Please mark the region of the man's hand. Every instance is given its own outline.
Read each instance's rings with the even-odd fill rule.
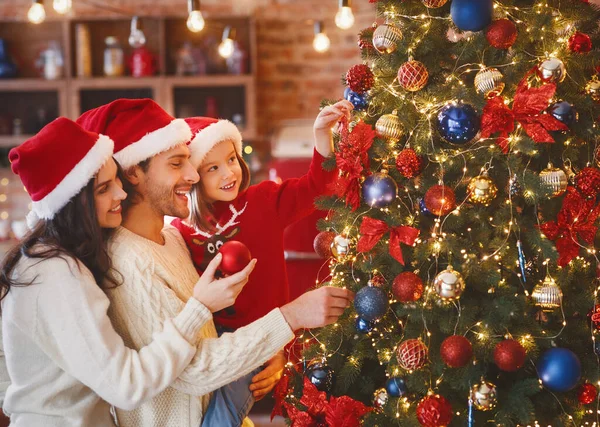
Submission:
[[[256,401],[260,400],[268,394],[272,390],[282,377],[284,367],[287,361],[284,351],[281,351],[267,362],[265,368],[253,378],[250,388]]]

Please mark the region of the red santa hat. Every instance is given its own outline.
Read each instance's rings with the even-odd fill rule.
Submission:
[[[32,211],[27,219],[31,227],[39,219],[51,219],[75,196],[81,191],[113,154],[114,143],[109,137],[84,130],[81,126],[66,118],[61,117],[48,124],[35,136],[9,152],[12,171],[19,176],[32,200]]]
[[[192,130],[193,136],[190,145],[191,156],[190,161],[195,168],[199,168],[207,154],[218,143],[224,141],[233,141],[236,151],[241,157],[242,151],[242,137],[237,127],[231,122],[227,120],[204,117],[193,117],[184,119]]]
[[[175,119],[151,99],[119,99],[110,103],[84,113],[76,122],[87,130],[107,135],[115,141],[115,158],[123,168],[131,167],[158,154],[190,140],[192,135],[189,127],[183,119]]]

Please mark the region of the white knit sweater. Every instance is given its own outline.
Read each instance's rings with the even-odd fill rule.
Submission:
[[[132,412],[117,410],[117,417],[121,427],[144,427],[153,425],[164,427],[199,427],[212,391],[237,379],[258,367],[274,355],[293,338],[293,333],[279,309],[275,309],[264,317],[232,334],[225,334],[218,338],[212,321],[207,323],[199,334],[196,354],[189,365],[174,383],[162,393]],[[192,295],[194,285],[199,278],[183,239],[175,228],[168,226],[162,232],[165,243],[161,245],[137,235],[122,227],[117,229],[109,243],[109,252],[114,266],[123,276],[125,285],[106,291],[111,301],[109,316],[127,344],[137,349],[147,344],[162,322],[181,310],[184,301]]]
[[[24,258],[19,261],[13,277],[23,282],[35,281],[31,286],[13,287],[2,302],[2,329],[5,360],[11,382],[6,392],[3,408],[11,417],[11,426],[42,427],[80,427],[84,426],[105,427],[114,425],[109,405],[127,409],[132,409],[164,390],[188,365],[195,353],[195,338],[199,330],[212,316],[208,309],[193,298],[169,319],[157,326],[155,336],[138,352],[126,347],[107,316],[109,301],[87,268],[70,258],[52,258],[44,260]]]

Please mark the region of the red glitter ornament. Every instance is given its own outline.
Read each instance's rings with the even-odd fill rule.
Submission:
[[[424,197],[425,202],[425,206],[433,215],[440,216],[446,215],[455,209],[456,205],[456,200],[454,192],[451,188],[444,185],[434,185],[426,193]]]
[[[490,45],[498,49],[509,49],[516,41],[518,33],[516,25],[511,20],[504,18],[495,21],[491,23],[486,32],[486,37]]]
[[[409,339],[402,342],[398,347],[396,351],[398,361],[401,367],[407,370],[412,371],[419,369],[427,363],[428,359],[428,348],[420,339]]]
[[[578,190],[584,197],[589,198],[595,198],[600,191],[600,170],[596,168],[590,167],[585,167],[579,172],[575,178],[575,185]]]
[[[432,395],[424,398],[418,404],[416,411],[418,420],[421,425],[425,427],[442,427],[447,426],[451,421],[453,416],[451,404],[443,397],[438,395]]]
[[[418,300],[422,296],[424,287],[423,288],[423,283],[419,276],[412,272],[403,272],[398,274],[394,280],[392,290],[394,297],[401,302],[413,302]]]
[[[580,388],[578,392],[578,399],[580,403],[586,405],[596,401],[598,394],[598,390],[594,385],[589,383],[584,383]]]
[[[406,148],[401,151],[398,155],[396,159],[396,166],[398,170],[404,177],[408,178],[412,178],[416,176],[421,172],[422,164],[422,158],[416,153],[414,149],[410,148]]]
[[[576,32],[569,38],[568,45],[569,49],[573,52],[580,53],[586,53],[592,50],[592,43],[591,39],[587,34],[580,32]]]
[[[346,75],[346,83],[352,91],[361,94],[369,90],[373,87],[374,83],[374,76],[370,68],[366,65],[362,64],[357,64],[359,65],[355,65],[349,69]]]
[[[222,255],[222,259],[218,269],[225,275],[232,275],[244,269],[251,260],[251,255],[249,250],[246,245],[238,241],[228,241],[223,244],[219,250]]]
[[[426,86],[429,76],[428,71],[424,64],[418,61],[413,60],[405,63],[398,69],[398,81],[403,88],[409,91],[417,91]]]
[[[373,50],[374,48],[372,41],[374,31],[378,25],[374,24],[370,27],[366,28],[362,30],[358,33],[358,45],[360,49],[369,50]]]
[[[457,335],[453,335],[446,338],[442,343],[440,349],[440,354],[442,359],[449,367],[456,368],[465,366],[471,358],[473,353],[472,346],[468,339],[463,336]]]
[[[595,304],[594,308],[593,308],[589,311],[587,316],[590,323],[595,329],[600,331],[600,304]]]
[[[515,372],[524,365],[526,357],[526,352],[522,345],[518,341],[511,339],[507,339],[497,344],[494,351],[494,359],[497,366],[502,370],[508,372]]]
[[[314,238],[313,247],[316,254],[321,258],[328,259],[332,256],[331,249],[332,244],[333,240],[336,235],[334,232],[327,231],[321,232]]]

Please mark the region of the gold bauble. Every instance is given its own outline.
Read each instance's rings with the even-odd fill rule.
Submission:
[[[451,265],[447,269],[437,274],[433,282],[434,288],[441,300],[448,301],[456,300],[460,298],[465,288],[465,282],[462,276],[459,272],[453,270]]]
[[[399,141],[404,134],[404,127],[400,119],[397,115],[397,111],[395,110],[390,114],[386,114],[381,116],[377,121],[375,125],[376,130],[378,135],[386,139],[391,143],[395,143]]]
[[[552,167],[552,164],[548,164],[548,167],[540,172],[539,176],[544,185],[548,186],[552,191],[552,196],[555,197],[562,195],[566,191],[568,183],[568,179],[566,173],[561,169]]]
[[[381,25],[376,28],[373,34],[373,47],[379,52],[389,54],[394,52],[397,48],[397,44],[403,37],[401,30],[391,23],[387,23]]]
[[[563,295],[562,291],[556,282],[549,276],[547,276],[542,283],[538,283],[534,288],[531,296],[533,301],[536,306],[541,308],[545,312],[551,312],[561,306]]]
[[[586,93],[596,102],[600,102],[600,80],[595,76],[586,84],[585,89]]]
[[[495,68],[484,68],[477,73],[475,77],[474,84],[477,92],[484,95],[486,98],[496,96],[501,94],[505,86],[504,82],[502,82],[503,76],[499,70]]]
[[[566,74],[566,68],[564,64],[559,58],[552,57],[543,61],[538,67],[537,73],[538,77],[542,82],[547,83],[559,83],[565,80]]]
[[[478,384],[476,384],[471,388],[470,399],[474,406],[479,410],[483,411],[487,411],[491,410],[496,406],[497,402],[497,396],[496,389],[495,385],[489,382],[483,380]]]
[[[467,188],[467,192],[469,195],[469,201],[473,203],[488,206],[496,196],[498,190],[495,184],[487,174],[483,174],[472,178],[469,183]]]
[[[426,7],[431,8],[439,8],[445,5],[448,1],[449,0],[422,0],[423,3]]]
[[[350,239],[342,235],[336,235],[333,240],[331,246],[331,251],[333,256],[337,261],[342,262],[346,261],[350,255]]]

